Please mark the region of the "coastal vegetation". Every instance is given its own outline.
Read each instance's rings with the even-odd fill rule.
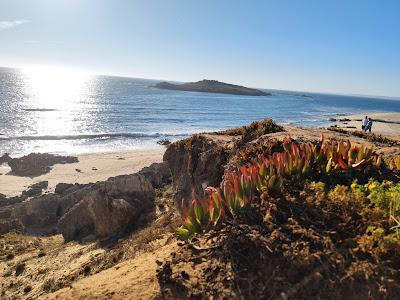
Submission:
[[[301,299],[319,298],[334,299],[395,298],[400,289],[398,283],[398,271],[400,248],[400,207],[399,156],[387,157],[377,153],[369,146],[338,139],[325,139],[323,134],[320,140],[278,138],[287,133],[283,132],[268,138],[258,137],[238,148],[234,147],[220,184],[206,189],[207,197],[196,198],[182,209],[182,224],[176,230],[177,236],[184,241],[180,250],[159,269],[158,277],[167,294],[177,295],[177,291],[191,297],[220,297],[250,299],[268,298]]]
[[[193,234],[219,224],[224,218],[229,217],[233,218],[257,202],[264,193],[271,194],[278,192],[284,188],[284,183],[289,186],[293,180],[299,180],[303,178],[312,177],[317,173],[321,176],[330,177],[333,173],[344,172],[351,176],[362,168],[374,167],[379,168],[382,163],[382,158],[372,153],[372,149],[361,146],[351,145],[350,141],[345,142],[325,141],[323,136],[319,144],[304,143],[299,145],[287,138],[283,143],[283,152],[276,152],[268,157],[260,156],[252,160],[250,164],[238,167],[234,172],[225,173],[225,179],[219,188],[208,187],[209,198],[204,200],[193,200],[191,207],[185,210],[183,225],[176,230],[180,238],[186,240]]]

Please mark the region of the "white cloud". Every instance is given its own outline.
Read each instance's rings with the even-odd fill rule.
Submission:
[[[29,20],[23,20],[24,19],[20,20],[4,21],[0,21],[0,30],[3,29],[7,29],[15,27],[29,22]]]

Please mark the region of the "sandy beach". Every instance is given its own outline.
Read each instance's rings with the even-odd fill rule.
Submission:
[[[366,115],[373,120],[372,132],[376,133],[390,136],[395,137],[400,135],[400,113],[367,113],[365,114],[350,115],[342,116],[338,117],[335,123],[338,127],[351,130],[361,130],[361,121]],[[350,118],[350,121],[345,120]]]
[[[48,190],[53,191],[58,183],[89,183],[104,180],[110,177],[134,173],[154,162],[161,162],[165,149],[156,149],[154,150],[139,150],[124,152],[96,153],[77,155],[79,162],[70,164],[58,164],[54,165],[49,173],[34,178],[6,175],[10,170],[9,166],[4,164],[0,166],[0,193],[9,196],[15,196],[21,194],[28,186],[41,181],[48,181],[49,185]]]

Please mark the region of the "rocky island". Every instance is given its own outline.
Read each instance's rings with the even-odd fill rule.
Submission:
[[[237,85],[220,82],[216,80],[209,80],[205,79],[197,82],[191,82],[180,84],[175,84],[167,82],[161,82],[156,84],[155,87],[161,89],[175,90],[184,91],[205,92],[210,93],[218,93],[239,95],[258,96],[268,96],[272,94],[255,89]]]

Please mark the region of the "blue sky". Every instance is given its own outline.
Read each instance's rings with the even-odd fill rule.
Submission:
[[[376,0],[345,1],[311,0],[242,1],[230,0],[141,0],[0,0],[0,66],[18,66],[30,64],[59,65],[79,68],[101,73],[125,75],[137,77],[186,81],[209,78],[256,87],[280,89],[355,94],[376,95],[400,97],[400,1]]]

